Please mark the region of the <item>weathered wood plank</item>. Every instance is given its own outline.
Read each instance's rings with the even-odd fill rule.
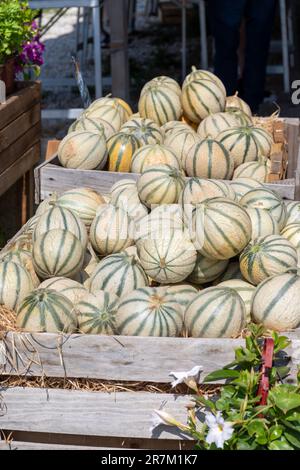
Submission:
[[[171,371],[186,371],[197,365],[201,365],[203,369],[202,377],[215,370],[223,367],[234,359],[234,349],[244,344],[244,340],[235,339],[175,338],[140,337],[86,335],[73,335],[65,336],[45,333],[35,334],[9,332],[2,341],[0,360],[0,373],[8,375],[26,375],[55,377],[88,378],[116,381],[139,381],[163,383],[169,383],[171,379],[169,375]],[[300,362],[300,335],[298,331],[292,337],[294,346],[287,351],[295,365]]]
[[[285,132],[288,145],[288,165],[287,178],[295,178],[295,171],[300,169],[298,166],[299,142],[299,118],[285,118]]]
[[[22,155],[30,148],[35,144],[39,142],[41,129],[41,124],[39,121],[24,134],[10,145],[5,151],[0,153],[0,174],[8,168]]]
[[[19,90],[10,97],[8,99],[4,104],[0,105],[0,129],[2,129],[15,119],[25,111],[41,101],[41,86],[39,82],[25,82],[18,84]]]
[[[37,443],[33,442],[19,442],[14,440],[9,442],[0,441],[0,451],[5,450],[3,451],[14,450],[53,450],[81,450],[79,451],[86,450],[101,450],[114,449],[112,448],[103,448],[83,446],[62,445],[56,444]]]
[[[0,429],[4,430],[81,435],[94,436],[103,436],[139,438],[179,439],[188,438],[175,428],[161,425],[152,432],[150,431],[152,414],[154,409],[163,409],[182,422],[186,423],[186,410],[185,406],[191,402],[191,397],[187,395],[160,394],[141,392],[123,392],[110,394],[102,392],[85,392],[69,390],[25,388],[17,388],[0,389],[2,410],[0,417]]]
[[[8,168],[0,175],[0,195],[6,192],[13,184],[33,167],[39,160],[40,152],[40,148],[38,143],[24,153],[22,157],[17,160]]]
[[[0,159],[3,152],[3,158],[5,158],[5,150],[11,145],[21,136],[27,132],[28,130],[39,122],[41,118],[40,109],[40,102],[26,111],[0,131]]]
[[[40,202],[54,192],[62,192],[80,186],[90,187],[104,194],[108,194],[113,184],[122,179],[134,179],[136,182],[140,174],[132,173],[122,173],[94,170],[81,170],[64,168],[58,165],[58,160],[55,156],[35,169],[36,192],[36,203]],[[277,182],[264,184],[266,187],[276,191],[284,198],[293,200],[295,196],[295,179],[290,179]]]

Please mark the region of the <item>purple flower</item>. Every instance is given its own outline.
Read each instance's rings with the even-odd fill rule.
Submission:
[[[45,45],[40,41],[40,37],[38,33],[38,27],[37,23],[33,20],[31,27],[33,35],[31,40],[26,42],[22,46],[22,51],[19,55],[17,59],[15,68],[17,73],[22,72],[25,66],[34,67],[40,67],[44,62],[43,57],[43,53],[45,49]]]

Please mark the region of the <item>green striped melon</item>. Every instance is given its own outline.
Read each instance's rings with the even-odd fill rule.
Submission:
[[[224,111],[225,107],[225,99],[226,95],[222,89],[213,81],[206,79],[198,79],[192,81],[184,86],[182,90],[182,105],[184,114],[189,120],[198,124],[209,115],[212,114]]]
[[[105,203],[105,201],[102,195],[93,189],[89,188],[81,187],[77,187],[77,188],[66,191],[60,196],[58,197],[56,205],[63,208],[68,209],[73,212],[76,216],[80,218],[83,223],[88,227],[90,226],[95,216],[98,207]]]
[[[242,178],[251,178],[262,183],[266,183],[268,179],[268,175],[270,171],[270,159],[263,157],[259,157],[259,161],[249,162],[244,163],[238,166],[235,170],[233,175],[233,179]]]
[[[187,131],[182,129],[178,129],[178,131],[171,132],[167,133],[164,140],[164,144],[171,149],[175,153],[183,168],[185,167],[185,163],[188,159],[190,150],[193,145],[200,141],[199,136],[192,130]]]
[[[84,259],[84,250],[81,243],[77,237],[67,230],[57,229],[52,229],[47,232],[42,234],[35,239],[32,252],[34,268],[39,277],[43,279],[60,276],[71,278],[79,272],[82,266]]]
[[[138,107],[141,117],[151,119],[161,126],[162,125],[169,121],[176,120],[180,118],[182,112],[180,96],[169,87],[156,85],[150,85],[140,97]]]
[[[83,131],[96,132],[102,134],[103,132],[106,140],[112,135],[120,129],[114,127],[111,123],[105,120],[100,118],[95,118],[83,117],[73,123],[69,129],[68,133],[76,131]]]
[[[106,140],[103,132],[102,134],[86,131],[74,131],[63,138],[58,147],[58,157],[62,166],[68,168],[90,170],[97,168],[101,169],[105,166],[107,158]]]
[[[249,126],[253,125],[253,122],[252,117],[251,117],[245,113],[242,109],[234,107],[226,107],[225,110],[226,113],[231,115],[234,116],[237,121],[239,126]]]
[[[108,104],[106,105],[101,105],[97,107],[89,108],[85,111],[82,117],[84,118],[88,117],[89,119],[96,120],[100,120],[98,119],[104,120],[108,122],[112,125],[116,132],[118,132],[125,121],[124,118],[124,112],[119,104],[112,105]]]
[[[163,139],[163,133],[157,123],[150,119],[142,118],[136,118],[128,121],[121,127],[121,131],[132,134],[137,138],[141,145],[149,145],[158,144],[162,143]]]
[[[234,191],[236,196],[236,201],[240,201],[243,196],[253,189],[261,188],[262,189],[264,188],[263,184],[251,178],[235,178],[235,179],[231,181],[230,185],[231,187]]]
[[[24,298],[18,309],[16,320],[16,325],[26,331],[35,332],[60,333],[74,333],[77,327],[77,320],[75,312],[73,310],[73,304],[62,294],[49,289],[37,289]]]
[[[285,238],[297,249],[299,262],[300,260],[300,256],[299,258],[300,252],[300,223],[293,223],[285,226],[283,230],[281,231],[281,235]]]
[[[76,305],[82,298],[87,292],[87,291],[83,285],[76,281],[68,278],[62,277],[56,277],[45,280],[40,284],[39,289],[45,289],[52,290],[61,294],[65,296],[72,304],[72,305]]]
[[[114,206],[119,207],[126,211],[130,218],[137,222],[142,218],[148,214],[148,209],[140,201],[137,189],[136,181],[127,179],[123,180],[120,180],[112,186],[111,191],[111,196],[110,201]]]
[[[183,87],[184,87],[192,81],[205,79],[210,80],[216,83],[226,97],[226,90],[224,85],[222,81],[213,73],[207,70],[200,69],[196,69],[194,65],[191,70],[191,73],[186,76],[184,81],[183,83]]]
[[[226,101],[226,109],[235,108],[241,109],[244,113],[250,117],[252,116],[252,113],[249,105],[242,99],[238,96],[238,92],[235,93],[235,94],[231,96],[227,96]]]
[[[38,206],[35,214],[36,216],[40,216],[53,206],[56,202],[58,198],[58,195],[55,191],[53,194],[42,201]]]
[[[173,120],[175,121],[169,121],[162,125],[160,128],[162,132],[165,137],[169,134],[178,133],[176,132],[182,131],[191,132],[192,130],[190,126],[186,123],[181,121]]]
[[[187,307],[196,296],[198,294],[199,290],[191,285],[187,284],[177,284],[175,285],[169,286],[165,286],[166,290],[165,292],[168,294],[173,295],[175,300],[182,308],[183,316]]]
[[[180,206],[175,204],[167,205],[162,204],[153,209],[151,213],[139,220],[139,222],[135,224],[135,240],[138,247],[140,242],[146,239],[159,240],[171,236],[175,232],[176,236],[181,236],[185,234],[185,229],[182,210]]]
[[[189,336],[196,337],[212,338],[227,337],[236,337],[241,333],[246,323],[246,312],[244,303],[238,293],[233,289],[226,287],[210,287],[199,292],[193,301],[189,305],[185,313],[184,319],[184,323],[187,328]]]
[[[184,186],[184,178],[180,170],[166,164],[164,165],[158,165],[148,168],[142,172],[137,184],[139,194],[141,201],[149,207],[154,204],[170,204],[177,203],[180,194]]]
[[[109,171],[122,172],[129,172],[131,165],[132,157],[135,152],[141,145],[140,141],[132,134],[128,134],[124,132],[118,132],[109,138],[107,142],[107,147],[109,158]]]
[[[32,291],[34,287],[31,276],[27,271],[26,268],[19,264],[12,261],[2,260],[0,263],[0,305],[4,305],[10,309],[15,310],[23,299]]]
[[[259,156],[270,156],[271,147],[273,140],[271,135],[263,129],[249,126],[242,127],[237,127],[222,131],[216,138],[223,144],[233,157],[235,163],[235,167],[237,167],[243,163],[257,160]]]
[[[222,180],[210,180],[213,181],[223,192],[225,197],[231,200],[236,201],[236,195],[234,190],[231,186],[231,182]]]
[[[204,256],[212,259],[223,260],[231,258],[240,253],[246,246],[250,240],[251,236],[251,221],[245,209],[235,202],[224,198],[213,198],[205,201],[197,205],[193,217],[193,223],[192,228],[193,232],[192,237],[195,241],[197,250]]]
[[[119,334],[133,336],[146,336],[169,337],[178,336],[182,329],[183,319],[181,306],[176,301],[174,295],[163,292],[158,288],[145,287],[137,289],[126,295],[121,300],[116,317],[117,329]]]
[[[268,210],[278,223],[279,229],[280,230],[282,229],[285,223],[286,217],[286,207],[281,197],[276,193],[268,189],[264,188],[262,189],[258,188],[252,190],[248,192],[241,198],[240,203],[243,207],[248,208],[257,208],[264,209]]]
[[[91,225],[90,232],[90,240],[93,247],[100,255],[107,255],[119,252],[133,244],[132,223],[127,213],[120,207],[116,207],[111,204],[107,204],[100,207],[96,216]]]
[[[267,278],[284,272],[289,269],[296,268],[298,259],[297,251],[293,245],[285,238],[279,235],[269,235],[271,236],[262,237],[252,241],[249,244],[241,254],[240,257],[240,268],[244,278],[256,286]]]
[[[189,155],[185,162],[185,170],[188,176],[196,176],[201,178],[218,179],[231,179],[234,169],[234,162],[230,154],[222,144],[216,140],[208,138],[193,145],[189,151]]]
[[[0,261],[7,261],[16,263],[22,266],[27,272],[30,275],[34,289],[35,288],[39,287],[40,281],[34,270],[32,255],[32,252],[23,247],[17,242],[6,251],[2,250],[0,257]]]
[[[243,276],[240,270],[240,264],[238,260],[237,261],[233,260],[230,260],[228,265],[226,269],[222,275],[213,282],[213,285],[217,285],[225,281],[237,279],[244,280]]]
[[[116,333],[116,316],[119,302],[119,298],[112,293],[105,291],[99,290],[92,293],[87,293],[76,306],[76,310],[78,322],[78,328],[80,333],[91,334],[99,334],[110,335]]]
[[[235,290],[239,294],[242,299],[244,303],[245,307],[247,322],[251,322],[251,312],[252,302],[253,296],[256,290],[256,287],[247,282],[240,279],[231,279],[218,284],[218,287],[227,287]]]
[[[251,220],[252,226],[252,233],[251,237],[253,241],[254,240],[260,237],[264,237],[270,235],[275,235],[279,234],[279,228],[277,222],[270,212],[264,209],[256,208],[245,208]]]
[[[166,76],[158,76],[147,82],[143,87],[141,91],[141,96],[153,86],[160,86],[165,87],[171,90],[176,93],[180,98],[181,94],[181,88],[179,84],[175,80],[170,77]]]
[[[33,242],[43,234],[48,232],[49,230],[58,229],[66,230],[72,233],[81,242],[83,249],[86,249],[88,241],[88,237],[86,228],[84,224],[78,216],[74,213],[68,209],[56,205],[51,207],[48,211],[41,215],[33,233]]]
[[[146,145],[139,149],[135,152],[132,158],[131,165],[131,172],[136,173],[141,173],[148,168],[154,166],[163,165],[167,164],[179,170],[181,166],[180,162],[175,153],[172,149],[162,144],[154,144],[152,145]]]
[[[174,232],[171,236],[158,240],[147,239],[142,242],[139,248],[139,255],[141,264],[149,277],[157,282],[166,284],[171,283],[177,283],[183,281],[194,269],[196,261],[196,251],[192,243],[185,237],[176,236]]]
[[[300,202],[296,201],[290,201],[286,203],[286,207],[287,211],[285,225],[288,225],[294,223],[300,223]]]
[[[133,254],[128,254],[130,253],[123,252],[110,255],[101,260],[91,276],[90,287],[90,291],[94,293],[98,290],[104,290],[121,297],[138,288],[148,286],[149,282],[148,278],[142,266],[137,257]]]
[[[268,329],[279,331],[287,331],[296,328],[300,326],[300,278],[297,274],[287,273],[283,273],[267,279],[258,286],[254,295],[252,305],[252,317],[256,323],[261,323]]]
[[[194,269],[187,279],[194,284],[200,284],[200,285],[208,283],[218,278],[226,269],[228,265],[229,260],[220,260],[210,259],[205,257],[201,254],[197,252],[197,258],[196,263]]]
[[[216,138],[219,133],[223,131],[239,125],[237,118],[232,114],[225,112],[221,112],[213,114],[206,117],[199,125],[197,131],[198,135],[203,139],[210,137],[211,138]]]

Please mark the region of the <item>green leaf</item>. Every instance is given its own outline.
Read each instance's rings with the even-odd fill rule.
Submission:
[[[258,444],[263,445],[267,443],[268,441],[267,431],[265,425],[265,420],[261,419],[253,419],[247,426],[248,434],[251,436],[255,436],[255,439]]]
[[[282,426],[278,425],[273,425],[269,430],[269,440],[272,441],[278,439],[279,439],[282,434],[283,430]]]
[[[236,370],[224,369],[220,369],[222,370],[218,370],[209,374],[204,378],[203,382],[210,382],[217,381],[221,380],[233,378],[232,379],[239,377],[240,373],[240,372]]]
[[[294,450],[283,436],[280,439],[272,441],[268,446],[269,450]]]
[[[236,448],[238,450],[255,450],[256,447],[255,443],[250,444],[250,443],[245,440],[240,439],[237,441]]]
[[[273,388],[269,395],[270,398],[276,406],[286,414],[289,410],[300,407],[300,394],[295,392],[296,388],[292,386],[288,385],[280,385],[274,388]]]
[[[290,444],[292,444],[295,448],[300,449],[300,433],[295,432],[291,431],[286,431],[284,434],[284,436]]]
[[[206,399],[202,396],[197,396],[196,400],[195,400],[197,404],[200,404],[208,408],[215,410],[216,408],[215,403],[210,400]]]

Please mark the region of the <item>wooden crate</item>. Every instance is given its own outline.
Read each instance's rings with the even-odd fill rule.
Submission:
[[[78,445],[82,448],[117,448],[172,449],[192,448],[193,444],[188,437],[174,428],[161,426],[153,432],[150,431],[152,413],[154,409],[163,409],[181,421],[186,422],[186,405],[191,403],[191,396],[180,394],[131,391],[97,392],[31,387],[6,387],[0,383],[0,428],[7,436],[11,431],[14,441],[9,445],[2,441],[2,448],[22,449],[27,448],[73,448]],[[0,342],[0,372],[4,380],[6,375],[98,379],[102,381],[118,381],[125,389],[129,382],[142,382],[153,383],[153,386],[170,382],[170,371],[188,370],[197,364],[203,366],[203,377],[208,373],[231,362],[234,357],[234,348],[242,344],[244,340],[222,339],[166,338],[87,335],[71,335],[15,333],[9,332]],[[286,353],[294,374],[300,360],[300,333],[294,332],[289,334],[293,344]]]
[[[40,154],[41,112],[40,106],[41,98],[41,91],[39,82],[22,82],[18,84],[17,91],[9,97],[7,101],[0,106],[0,196],[7,192],[14,185],[18,182],[17,192],[24,195],[20,206],[15,208],[16,215],[22,212],[22,222],[32,215],[34,203],[34,188],[33,169],[34,165],[38,163]],[[20,227],[15,227],[15,231],[19,228]]]
[[[54,192],[60,193],[72,188],[81,186],[90,187],[104,194],[108,194],[113,184],[121,179],[131,178],[137,180],[140,174],[132,173],[123,173],[94,170],[80,170],[68,169],[60,166],[56,153],[59,141],[49,141],[46,161],[35,169],[35,203],[39,203]],[[272,173],[269,181],[265,186],[277,191],[284,199],[294,200],[296,197],[300,197],[299,191],[300,187],[300,168],[299,145],[299,124],[300,120],[297,118],[284,118],[278,121],[280,125],[274,126],[274,130],[273,134],[275,142],[273,153],[271,157],[272,165]],[[282,170],[283,166],[283,160],[288,158],[288,163],[284,162],[284,171]],[[288,177],[284,179],[279,178],[284,175]]]

